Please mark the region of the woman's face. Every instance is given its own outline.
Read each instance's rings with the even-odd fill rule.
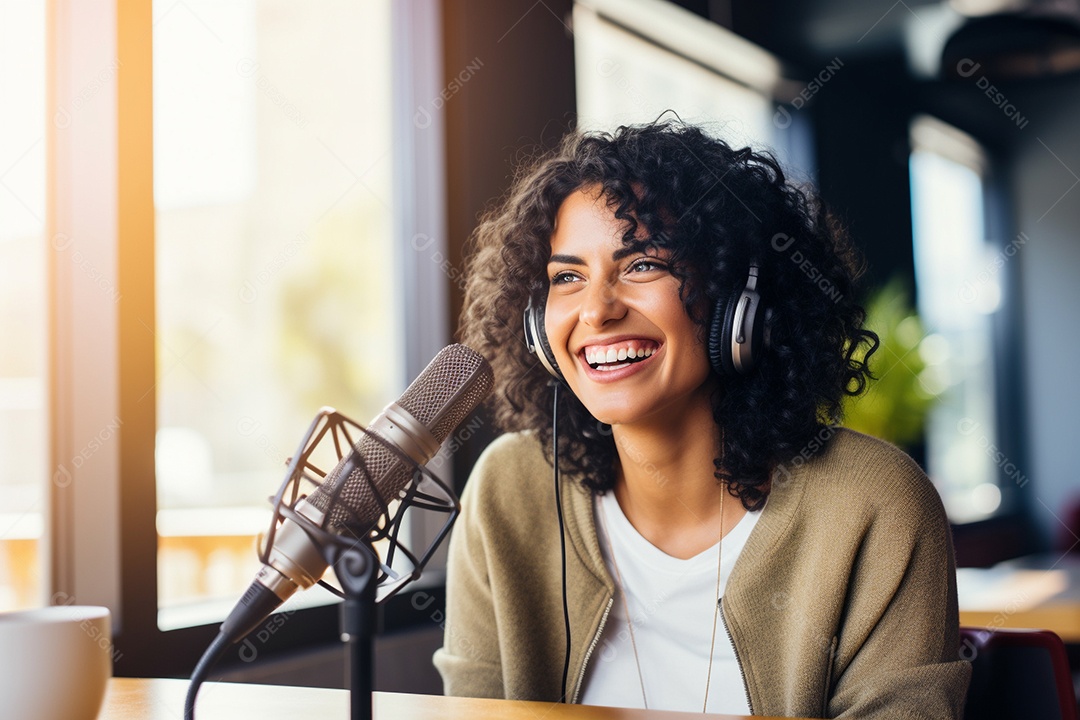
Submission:
[[[701,327],[688,316],[679,293],[679,281],[669,270],[666,250],[654,248],[631,250],[622,241],[625,224],[617,220],[595,188],[575,191],[563,202],[557,214],[548,269],[549,288],[545,325],[549,342],[568,385],[596,419],[613,425],[660,421],[676,418],[692,404],[709,403],[705,383],[711,374]]]

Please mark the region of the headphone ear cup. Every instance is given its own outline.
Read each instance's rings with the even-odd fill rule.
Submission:
[[[771,324],[771,311],[761,307],[761,297],[757,290],[759,268],[757,264],[751,264],[746,284],[744,288],[730,296],[727,302],[717,301],[711,320],[707,342],[710,362],[714,370],[719,374],[731,376],[747,375],[753,370],[769,338],[767,325]]]
[[[734,364],[738,372],[744,375],[750,373],[756,366],[759,358],[762,353],[765,313],[761,306],[760,295],[754,290],[744,290],[743,295],[746,299],[747,306],[743,320],[743,326],[745,334],[743,343],[739,345],[739,355]]]
[[[542,365],[548,373],[559,380],[563,379],[546,335],[545,322],[545,303],[531,300],[524,312],[524,327],[526,343],[530,351],[536,354]]]
[[[732,376],[740,374],[735,367],[731,353],[732,337],[735,310],[742,295],[741,290],[726,300],[718,300],[713,310],[708,337],[708,349],[710,361],[713,370],[719,374]]]

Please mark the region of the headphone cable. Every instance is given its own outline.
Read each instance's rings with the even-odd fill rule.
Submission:
[[[558,457],[558,411],[559,381],[553,381],[552,444],[553,469],[555,496],[560,538],[562,585],[562,599],[566,642],[561,686],[562,696],[559,702],[565,702],[567,694],[567,685],[571,648],[571,634],[567,595],[567,572],[565,530]]]

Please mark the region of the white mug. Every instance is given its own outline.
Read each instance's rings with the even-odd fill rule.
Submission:
[[[99,713],[112,669],[112,648],[109,610],[104,607],[71,605],[48,607],[0,614],[0,716],[22,720],[94,720]]]

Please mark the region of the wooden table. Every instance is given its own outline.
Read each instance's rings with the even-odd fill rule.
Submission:
[[[956,572],[961,625],[997,628],[1035,628],[1048,629],[1058,634],[1065,642],[1080,643],[1080,556],[1054,554],[1029,556],[1008,561],[986,569],[962,568]]]
[[[689,717],[736,720],[742,716],[637,710],[533,702],[459,698],[379,692],[374,697],[374,716],[376,720],[548,720],[684,720]],[[300,718],[317,718],[321,720],[349,720],[349,695],[347,691],[293,687],[222,683],[207,683],[200,690],[196,708],[196,720],[296,720]],[[187,680],[113,678],[98,720],[182,720]]]

